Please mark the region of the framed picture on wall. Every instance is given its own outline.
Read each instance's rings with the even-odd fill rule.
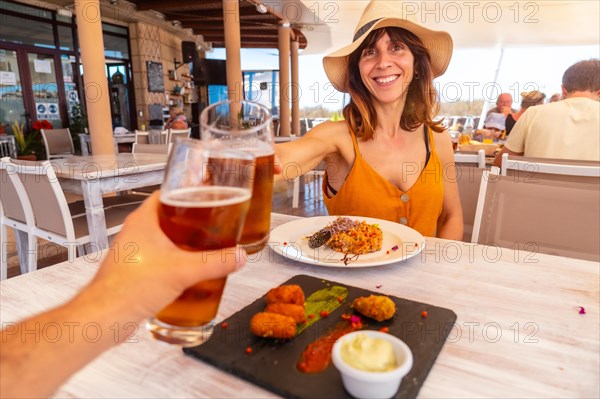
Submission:
[[[164,92],[165,90],[164,86],[163,69],[162,63],[159,63],[151,61],[147,61],[148,92]]]

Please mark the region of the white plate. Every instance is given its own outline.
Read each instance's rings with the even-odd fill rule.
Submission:
[[[316,217],[299,219],[281,225],[272,230],[270,234],[269,245],[274,251],[291,260],[314,265],[329,267],[367,267],[378,266],[403,261],[417,255],[425,247],[425,240],[423,236],[412,228],[393,222],[372,218],[349,216],[349,218],[360,222],[365,221],[370,224],[378,224],[383,233],[382,249],[376,252],[360,255],[355,259],[350,260],[346,266],[344,262],[344,254],[332,250],[325,246],[313,249],[309,247],[307,237],[318,231],[337,218],[337,216],[322,216]]]

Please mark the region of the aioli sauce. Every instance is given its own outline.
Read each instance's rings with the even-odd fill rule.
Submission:
[[[384,372],[393,370],[397,367],[397,363],[393,347],[391,343],[381,338],[372,338],[361,332],[351,340],[347,340],[342,343],[340,354],[345,363],[357,369],[372,372]]]

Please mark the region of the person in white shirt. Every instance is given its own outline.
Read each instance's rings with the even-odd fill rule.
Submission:
[[[521,155],[532,157],[600,161],[600,60],[592,59],[574,64],[565,71],[562,81],[562,91],[564,100],[529,108],[519,119],[515,125],[503,149],[496,157],[493,165],[500,166],[502,154]]]

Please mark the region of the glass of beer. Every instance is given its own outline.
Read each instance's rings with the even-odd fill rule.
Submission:
[[[190,251],[222,252],[221,257],[240,255],[233,249],[239,242],[244,221],[249,210],[254,170],[254,156],[250,153],[224,148],[215,149],[197,139],[178,140],[171,151],[160,193],[159,221],[162,230],[178,247]],[[147,327],[153,336],[161,341],[184,346],[196,346],[210,337],[227,277],[199,282],[185,290],[175,301],[164,308],[153,318],[148,321]],[[202,268],[202,261],[197,265]]]
[[[268,109],[257,103],[242,101],[226,101],[211,105],[202,111],[200,118],[202,141],[223,147],[244,151],[254,155],[256,159],[255,172],[249,213],[245,222],[240,243],[249,254],[260,251],[268,241],[270,229],[270,219],[272,200],[274,164],[273,129],[271,114]]]

